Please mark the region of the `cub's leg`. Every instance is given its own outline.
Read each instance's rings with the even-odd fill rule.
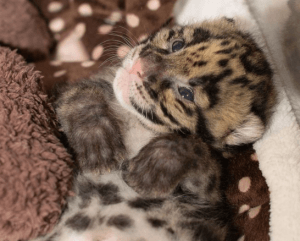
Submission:
[[[95,171],[101,173],[119,168],[120,163],[126,154],[121,134],[121,123],[117,118],[110,104],[114,101],[113,89],[110,83],[100,79],[90,79],[81,81],[77,83],[65,86],[58,98],[55,104],[55,108],[57,113],[58,119],[61,124],[63,132],[66,134],[69,144],[75,153],[79,166],[82,171]]]
[[[124,162],[122,167],[123,173],[123,177],[127,184],[143,196],[158,197],[169,196],[167,195],[181,191],[185,195],[189,194],[193,195],[205,202],[217,202],[221,198],[220,191],[220,181],[221,175],[220,166],[212,155],[212,151],[201,139],[194,137],[185,137],[175,134],[165,135],[154,139],[148,144],[131,160]]]

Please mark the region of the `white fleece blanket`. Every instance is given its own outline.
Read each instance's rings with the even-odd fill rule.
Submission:
[[[270,189],[271,208],[270,223],[270,233],[271,241],[300,241],[300,129],[297,122],[300,118],[300,95],[294,85],[293,78],[290,72],[284,57],[284,53],[282,45],[285,24],[290,14],[290,11],[287,5],[288,0],[225,0],[180,0],[175,9],[175,14],[178,23],[183,24],[224,16],[231,17],[240,22],[242,28],[251,32],[258,42],[263,48],[267,54],[276,72],[274,79],[279,95],[279,102],[270,126],[262,139],[255,144],[255,148],[259,159],[260,167]]]

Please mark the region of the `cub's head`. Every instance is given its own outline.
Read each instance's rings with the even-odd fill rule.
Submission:
[[[114,82],[114,90],[118,100],[124,107],[135,114],[145,126],[157,132],[177,132],[187,134],[196,134],[200,136],[207,142],[219,147],[226,145],[239,145],[253,142],[261,137],[269,120],[272,108],[275,102],[275,92],[272,82],[272,71],[263,53],[254,42],[249,35],[238,30],[232,21],[225,19],[214,21],[209,21],[198,24],[161,29],[129,52],[117,72]]]

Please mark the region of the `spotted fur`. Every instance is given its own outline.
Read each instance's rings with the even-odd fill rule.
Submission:
[[[220,163],[216,161],[219,154],[212,150],[203,142],[192,137],[177,136],[176,140],[170,137],[165,139],[161,138],[157,143],[161,148],[160,158],[172,162],[173,166],[184,167],[184,172],[177,170],[181,176],[175,181],[180,183],[175,187],[165,186],[164,193],[155,198],[147,195],[139,195],[121,179],[122,174],[118,171],[99,175],[93,172],[86,172],[77,176],[74,186],[76,195],[69,199],[68,205],[55,229],[49,234],[36,240],[41,241],[95,241],[113,240],[136,241],[145,240],[149,241],[166,240],[175,241],[180,240],[184,241],[189,240],[237,240],[237,233],[231,224],[232,209],[226,203],[220,189],[221,178],[220,173]],[[141,151],[140,158],[152,152],[154,147],[150,145]],[[174,152],[170,147],[175,145],[175,141],[180,141],[176,146],[178,151],[175,157]]]
[[[80,173],[76,176],[74,185],[76,194],[69,202],[68,207],[57,226],[52,233],[40,239],[45,241],[88,240],[150,240],[182,240],[186,241],[225,240],[237,240],[237,234],[231,226],[231,209],[224,198],[222,176],[222,164],[227,162],[226,156],[240,147],[258,140],[264,132],[269,121],[276,97],[272,81],[272,71],[263,53],[248,34],[240,31],[230,18],[191,25],[162,28],[130,51],[119,67],[66,87],[56,103],[56,108],[59,120],[78,161]]]

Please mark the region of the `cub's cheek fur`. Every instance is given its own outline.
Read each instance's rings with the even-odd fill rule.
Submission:
[[[122,168],[123,172],[123,177],[126,183],[136,191],[144,196],[157,197],[163,197],[172,193],[177,186],[181,183],[186,192],[196,193],[203,197],[207,195],[207,188],[211,192],[208,196],[212,194],[214,190],[218,190],[218,186],[220,173],[218,166],[210,156],[210,152],[206,144],[199,139],[192,137],[185,137],[175,134],[169,134],[169,135],[157,137],[144,147],[140,151],[134,158],[124,163]],[[217,181],[210,187],[204,186],[210,182],[208,181],[213,175]],[[213,199],[218,198],[218,194],[215,194]]]
[[[245,144],[252,143],[256,141],[260,138],[261,138],[265,130],[265,125],[264,125],[259,117],[251,113],[246,117],[244,122],[240,125],[232,132],[226,137],[224,141],[226,145],[237,146]]]

